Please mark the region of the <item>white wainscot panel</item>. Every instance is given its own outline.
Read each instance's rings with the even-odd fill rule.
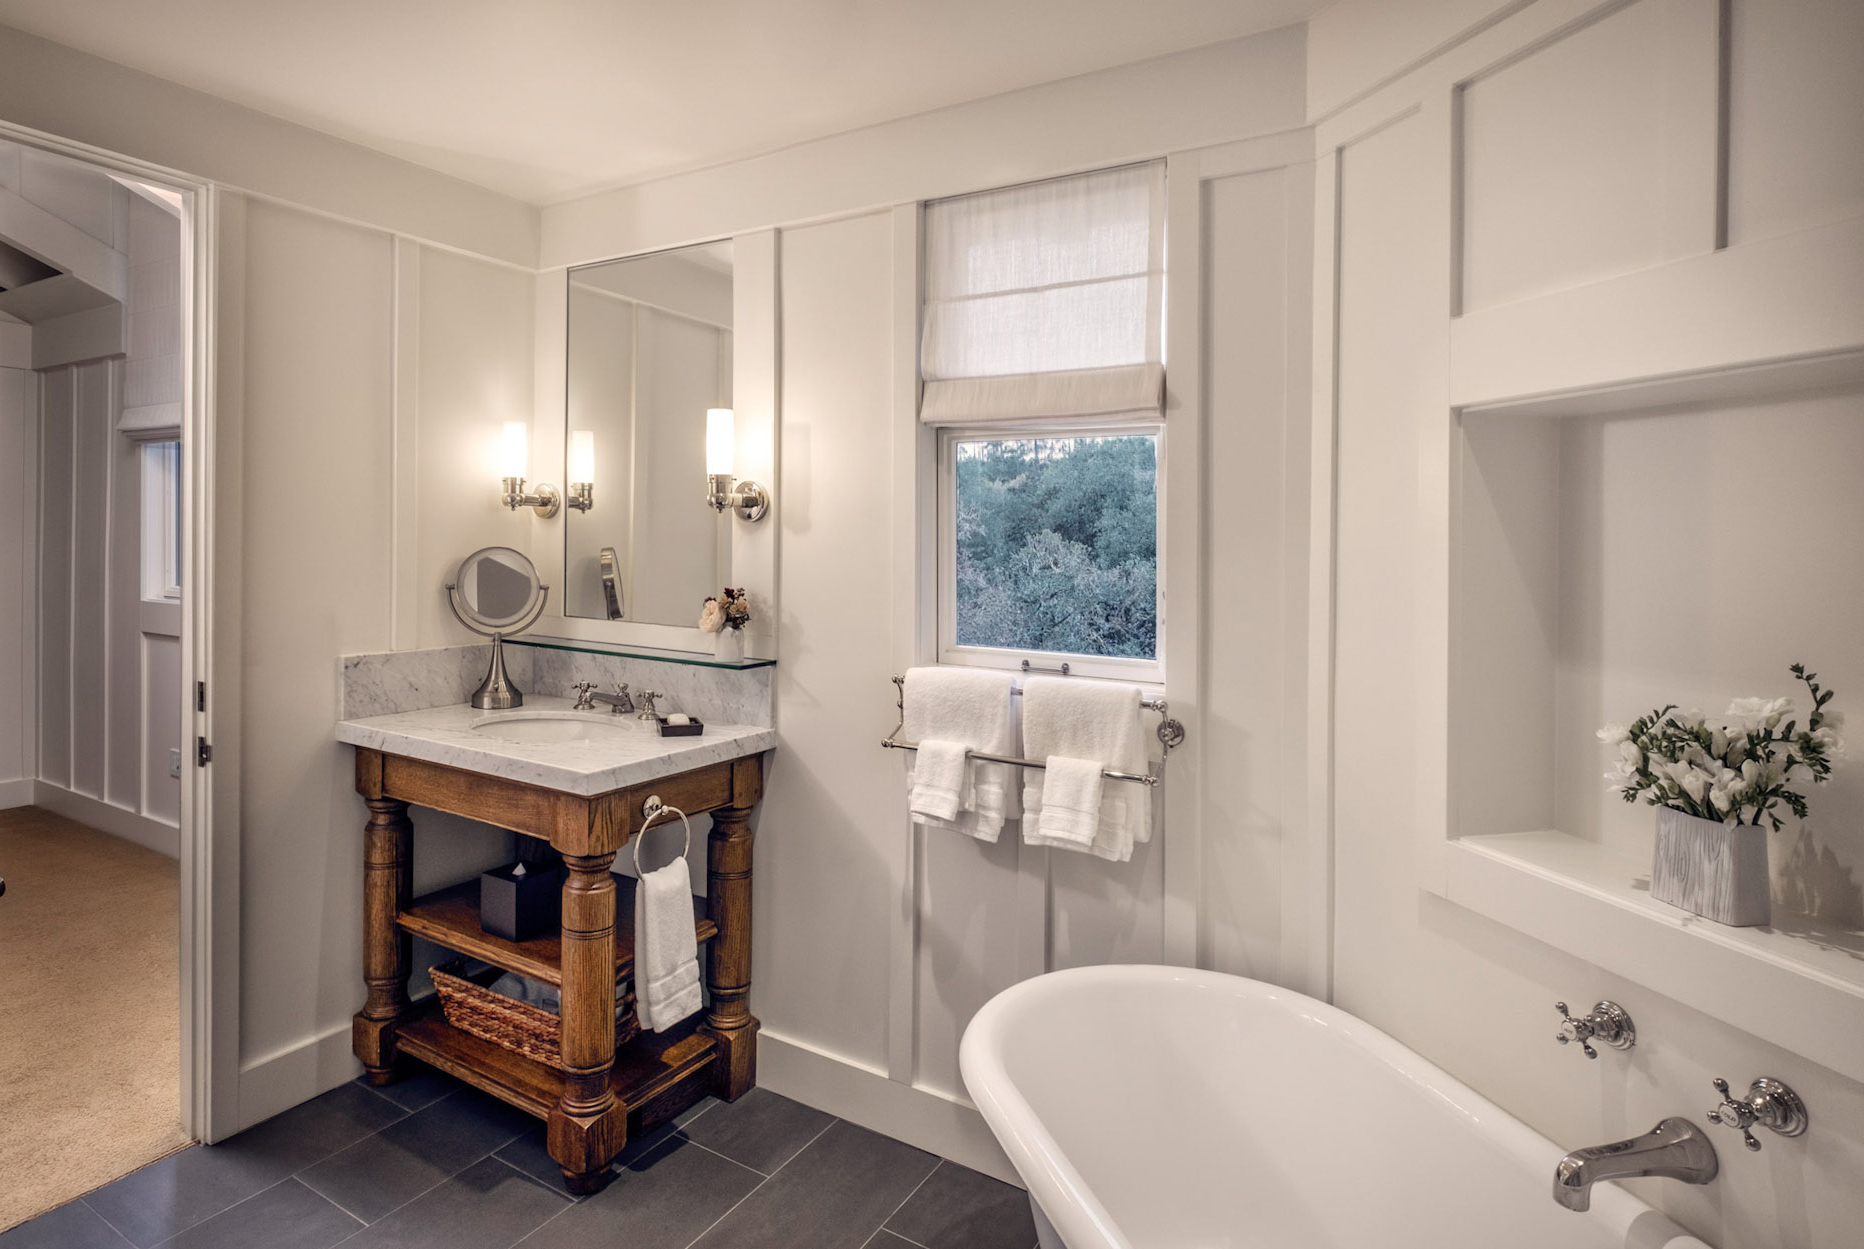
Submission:
[[[1714,0],[1640,0],[1463,86],[1460,94],[1462,306],[1474,310],[1639,269],[1714,247],[1717,206],[1718,13]]]

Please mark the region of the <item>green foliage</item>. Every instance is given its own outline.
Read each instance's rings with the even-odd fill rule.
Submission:
[[[1150,435],[1007,440],[960,443],[956,465],[957,585],[957,639],[960,644],[1092,655],[1149,658],[1156,654],[1157,619],[1156,444]]]

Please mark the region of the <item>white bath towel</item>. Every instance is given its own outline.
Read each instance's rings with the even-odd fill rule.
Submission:
[[[909,806],[915,816],[947,821],[955,819],[961,809],[968,786],[968,748],[961,742],[932,738],[920,740],[913,767],[913,783]]]
[[[1100,829],[1104,774],[1102,761],[1053,755],[1047,757],[1045,774],[1041,784],[1042,801],[1037,816],[1038,834],[1044,844],[1091,850]]]
[[[1056,768],[1057,759],[1088,761],[1119,771],[1144,774],[1148,766],[1138,687],[1130,685],[1065,678],[1032,677],[1024,683],[1023,729],[1025,754],[1049,763],[1049,772],[1030,770],[1025,773],[1023,833],[1026,843],[1087,851],[1110,861],[1128,861],[1135,843],[1150,839],[1150,787],[1134,782],[1103,780],[1093,836],[1084,843],[1067,815],[1052,833],[1044,824],[1048,775],[1058,772],[1066,787],[1055,795],[1059,812],[1081,801],[1079,770],[1069,763]]]
[[[637,1012],[642,1028],[661,1033],[700,1009],[702,1001],[687,859],[679,857],[663,867],[644,873],[636,884],[634,974]]]
[[[947,784],[951,748],[1007,755],[1016,754],[1016,734],[1011,702],[1013,683],[1007,673],[955,667],[910,668],[905,677],[903,720],[899,737],[912,743],[937,743],[928,759],[926,750],[913,753],[911,777],[916,792],[923,774],[931,788]],[[968,758],[963,760],[955,814],[944,818],[931,809],[921,811],[918,793],[913,797],[914,819],[924,827],[954,831],[991,843],[997,840],[1011,804],[1009,765]]]

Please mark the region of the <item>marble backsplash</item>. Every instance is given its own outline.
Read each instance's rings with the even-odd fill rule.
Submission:
[[[710,722],[763,726],[774,724],[774,668],[728,669],[625,656],[538,648],[507,643],[504,648],[507,670],[515,687],[527,694],[568,696],[575,681],[589,680],[606,692],[625,681],[635,695],[649,688],[662,693],[658,706],[664,711],[682,711]],[[342,719],[357,719],[464,703],[481,684],[489,665],[490,645],[477,645],[343,656],[340,662],[340,713]]]
[[[758,726],[773,725],[774,667],[734,669],[667,662],[637,657],[507,646],[508,655],[518,650],[532,650],[532,681],[540,693],[569,695],[574,681],[593,680],[601,691],[612,692],[618,683],[625,681],[636,699],[643,690],[652,689],[663,695],[656,703],[661,710],[686,712],[707,721]]]

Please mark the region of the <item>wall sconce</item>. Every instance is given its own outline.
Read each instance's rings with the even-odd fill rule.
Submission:
[[[504,424],[500,444],[500,470],[502,485],[502,502],[513,512],[522,506],[529,506],[542,518],[553,518],[560,509],[560,496],[555,487],[541,482],[534,493],[526,493],[525,486],[528,463],[527,424],[513,421]]]
[[[588,429],[571,432],[569,463],[569,495],[565,502],[567,507],[586,512],[592,508],[595,471],[595,456],[594,433]]]
[[[768,511],[771,497],[766,489],[754,481],[735,481],[733,476],[735,452],[735,423],[733,409],[715,408],[707,411],[706,438],[706,468],[708,483],[707,503],[720,513],[732,508],[744,520],[753,522],[762,519]]]

